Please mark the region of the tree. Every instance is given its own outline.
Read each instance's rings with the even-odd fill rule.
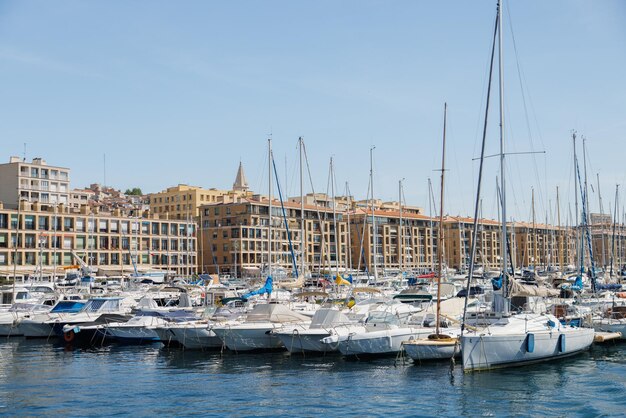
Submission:
[[[134,188],[125,190],[125,194],[127,195],[142,196],[143,194],[141,189],[137,187]]]

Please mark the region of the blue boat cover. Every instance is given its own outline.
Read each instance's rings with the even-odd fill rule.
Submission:
[[[575,282],[571,285],[565,284],[561,287],[564,289],[569,289],[573,291],[582,291],[583,289],[583,283],[582,276],[577,276]]]
[[[500,290],[502,287],[503,277],[501,274],[497,279],[495,278],[491,280],[493,288],[493,290]]]
[[[608,284],[596,284],[596,289],[599,290],[621,290],[622,286],[623,285],[615,283],[612,283]]]
[[[84,301],[59,301],[52,309],[50,312],[53,313],[74,313],[78,312],[82,309],[86,302]]]
[[[255,295],[261,295],[266,294],[271,295],[273,287],[273,281],[272,276],[268,276],[264,285],[264,286],[257,290],[248,293],[240,297],[244,300],[248,300],[251,297]]]

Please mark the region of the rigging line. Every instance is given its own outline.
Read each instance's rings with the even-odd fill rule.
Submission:
[[[320,243],[320,253],[318,271],[322,270],[323,258],[321,252],[325,245],[325,241],[323,229],[322,218],[320,214],[319,206],[315,190],[312,179],[312,178],[306,145],[303,141],[302,146],[307,169],[307,172],[313,196],[314,205],[316,209],[316,213],[319,225],[320,235],[321,236]],[[315,228],[313,228],[313,233],[315,233]]]
[[[328,251],[325,251],[327,259],[329,271],[332,271],[331,256],[331,246],[332,244],[330,238],[330,223],[327,224],[328,219],[329,215],[328,210],[324,210],[324,219],[325,223],[323,231],[326,232],[325,229],[328,225],[329,233]],[[325,198],[328,203],[330,185],[332,173],[332,166],[329,164],[326,194]]]
[[[509,22],[509,27],[511,35],[513,46],[518,78],[522,100],[526,125],[528,133],[531,149],[535,149],[530,122],[530,119],[528,115],[528,109],[526,101],[526,96],[527,94],[524,88],[524,84],[522,80],[523,74],[519,58],[519,56],[516,44],[512,21],[509,8],[507,8],[507,14]],[[537,163],[535,158],[533,158],[533,166],[538,187],[541,183]],[[540,208],[545,209],[545,204],[543,201],[543,193],[538,193]],[[548,193],[547,192],[547,187],[542,188]]]
[[[363,219],[363,225],[361,233],[359,237],[360,242],[360,246],[359,255],[360,253],[358,264],[358,269],[360,272],[361,261],[363,261],[365,269],[369,279],[369,270],[367,266],[367,262],[364,251],[364,242],[365,230],[367,222],[368,215],[365,209]],[[371,176],[368,176],[368,187],[367,191],[366,198],[369,198],[371,187]]]

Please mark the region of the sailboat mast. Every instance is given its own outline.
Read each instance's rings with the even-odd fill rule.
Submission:
[[[606,267],[606,259],[605,236],[605,230],[602,219],[604,217],[601,217],[600,223],[601,233],[601,237],[602,259],[602,266],[604,270]],[[597,184],[599,204],[599,211],[601,215],[603,214],[603,208],[600,187],[599,173],[597,173]]]
[[[437,290],[437,300],[436,323],[436,334],[439,335],[440,331],[440,310],[441,288],[441,279],[443,272],[443,225],[444,203],[444,190],[445,168],[446,123],[447,119],[447,103],[444,103],[443,137],[442,153],[441,176],[440,207],[440,211],[438,231],[438,267]]]
[[[398,191],[399,195],[398,199],[399,207],[399,228],[398,235],[399,239],[398,243],[399,247],[399,268],[402,273],[403,266],[403,230],[402,195],[402,180],[399,180],[399,186]]]
[[[582,275],[582,267],[581,256],[582,248],[579,248],[580,241],[579,238],[580,233],[579,226],[578,196],[578,183],[577,166],[576,143],[576,134],[574,131],[572,134],[573,147],[574,169],[574,187],[575,191],[574,195],[575,205],[575,222],[574,226],[576,234],[576,249],[575,253],[576,255],[577,271]]]
[[[335,272],[337,277],[339,274],[339,254],[340,256],[339,245],[337,223],[336,205],[335,192],[335,181],[334,168],[333,157],[331,157],[330,162],[330,176],[332,197],[333,211],[333,224],[334,232],[335,254]]]
[[[272,177],[272,153],[271,138],[268,138],[268,275],[271,276],[272,274],[272,247],[271,249],[272,241]]]
[[[504,86],[503,63],[503,33],[502,29],[503,23],[502,14],[503,4],[503,0],[499,0],[498,5],[498,39],[499,61],[499,115],[500,119],[499,123],[500,139],[500,181],[502,208],[502,229],[501,244],[503,280],[503,295],[507,297],[508,280],[507,276],[508,264],[507,231],[506,193],[505,171],[505,139],[504,134],[505,130],[504,109]]]
[[[584,199],[583,212],[585,229],[587,234],[589,234],[589,205],[589,199],[588,184],[587,175],[586,152],[586,138],[582,136],[583,144],[583,164],[584,186]],[[591,259],[592,255],[591,251],[592,249],[591,245],[591,241],[589,241],[588,255],[589,259],[589,264],[591,265],[593,261]],[[584,237],[583,240],[583,249],[584,247]],[[595,272],[591,273],[595,276]]]
[[[613,218],[613,226],[612,239],[611,248],[610,271],[610,275],[612,278],[613,274],[614,255],[615,251],[615,242],[616,226],[618,222],[618,202],[619,196],[618,192],[619,188],[619,185],[616,185],[615,200],[615,210]]]
[[[428,188],[429,198],[428,196],[429,204],[429,211],[430,241],[430,246],[429,246],[431,265],[431,271],[435,272],[434,271],[434,267],[433,248],[433,224],[432,201],[432,197],[431,199],[432,191],[432,183],[430,178],[428,178]]]
[[[370,148],[370,171],[371,193],[372,227],[373,258],[374,276],[376,280],[378,279],[377,260],[377,238],[375,216],[374,188],[373,177],[373,151],[376,147],[374,146]]]
[[[563,268],[563,252],[564,250],[561,227],[560,210],[559,188],[560,187],[556,186],[556,198],[557,220],[558,232],[559,236],[557,237],[557,241],[558,259],[559,269]]]
[[[299,136],[299,152],[300,174],[300,207],[301,211],[300,216],[300,255],[301,267],[300,271],[303,276],[305,275],[305,233],[305,225],[304,202],[303,175],[303,138]]]
[[[350,228],[350,213],[352,209],[352,205],[350,191],[348,182],[346,181],[345,185],[348,209],[346,214],[347,216],[347,259],[349,274],[352,274],[352,246]]]
[[[537,223],[535,217],[535,189],[534,187],[530,189],[532,194],[532,198],[533,220],[533,256],[531,262],[532,260],[533,266],[533,271],[534,271],[537,264]]]

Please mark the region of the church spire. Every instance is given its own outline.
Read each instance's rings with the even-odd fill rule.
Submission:
[[[244,192],[248,191],[248,185],[244,172],[242,162],[240,161],[239,167],[237,173],[235,181],[233,185],[233,190],[235,191],[239,191]]]

